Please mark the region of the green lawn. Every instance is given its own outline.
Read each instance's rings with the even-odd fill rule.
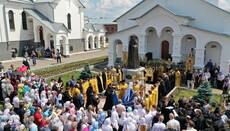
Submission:
[[[71,78],[71,76],[75,76],[76,80],[79,78],[80,74],[80,72],[78,71],[74,71],[71,73],[69,73],[58,76],[51,78],[50,77],[47,81],[47,83],[50,83],[51,79],[56,79],[57,80],[60,76],[62,79],[65,86],[65,83],[69,81]]]
[[[65,86],[66,82],[67,82],[72,78],[70,77],[75,76],[75,78],[77,81],[79,77],[81,72],[77,71],[73,71],[73,72],[61,75],[58,75],[58,76],[47,79],[47,83],[50,83],[51,81],[51,79],[56,79],[57,81],[59,77],[61,77]],[[92,73],[92,75],[97,75],[94,73]]]
[[[197,94],[197,92],[195,91],[188,90],[178,89],[178,93],[177,91],[174,93],[175,97],[175,101],[179,101],[177,100],[182,96],[186,97],[187,98],[188,98]],[[216,95],[214,95],[211,97],[211,101],[215,101],[220,102],[220,96]]]

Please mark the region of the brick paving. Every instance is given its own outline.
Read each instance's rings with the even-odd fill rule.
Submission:
[[[67,58],[62,57],[62,63],[60,64],[63,64],[71,62],[84,60],[98,57],[107,56],[108,56],[108,48],[101,48],[101,49],[84,52],[81,52],[73,54],[71,54],[71,56]],[[32,60],[30,60],[31,70],[34,70],[47,67],[56,66],[57,64],[56,59],[50,58],[38,58],[37,61],[37,65],[35,66],[32,65]],[[5,68],[6,71],[10,65],[13,64],[15,68],[16,67],[21,67],[22,65],[23,58],[22,57],[18,57],[15,59],[4,61],[2,61],[3,64]]]

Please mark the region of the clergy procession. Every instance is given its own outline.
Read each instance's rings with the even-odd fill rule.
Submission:
[[[226,131],[230,130],[230,105],[225,101],[221,103],[217,103],[214,107],[210,105],[209,98],[202,103],[197,103],[193,97],[188,98],[182,97],[176,102],[173,95],[169,92],[175,87],[180,87],[181,85],[190,84],[185,88],[196,88],[204,81],[209,81],[214,83],[219,89],[219,86],[228,87],[229,85],[226,81],[229,77],[220,76],[221,72],[218,73],[216,69],[210,61],[203,70],[182,72],[182,70],[164,67],[163,65],[157,66],[146,65],[143,74],[143,82],[139,72],[136,73],[137,80],[133,75],[130,82],[126,82],[123,70],[126,68],[121,66],[106,68],[96,76],[92,76],[90,79],[84,80],[81,79],[77,81],[73,75],[68,82],[65,84],[60,76],[59,79],[52,79],[50,83],[45,79],[38,76],[25,70],[22,74],[15,74],[11,72],[4,73],[1,77],[1,88],[2,93],[0,97],[4,102],[0,115],[0,131],[66,131],[157,131]],[[186,82],[182,82],[182,76],[186,76]],[[220,78],[226,79],[222,84]],[[101,101],[105,98],[105,102]],[[225,92],[228,93],[228,88]],[[19,70],[18,68],[13,70]]]

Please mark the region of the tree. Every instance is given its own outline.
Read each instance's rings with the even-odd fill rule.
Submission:
[[[203,84],[202,82],[198,88],[198,92],[197,90],[198,94],[194,96],[195,103],[196,102],[198,102],[202,104],[204,103],[204,100],[210,100],[212,95],[213,95],[212,92],[211,85],[209,81],[204,81]]]
[[[88,79],[92,77],[92,74],[90,70],[89,64],[87,64],[84,66],[84,70],[80,73],[79,79],[85,80]]]

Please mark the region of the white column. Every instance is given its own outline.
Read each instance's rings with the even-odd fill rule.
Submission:
[[[114,66],[116,59],[116,50],[115,43],[108,42],[110,43],[109,46],[108,50],[109,48],[108,52],[109,56],[108,67]]]
[[[54,36],[54,44],[55,54],[58,48],[60,51],[60,41],[58,35]]]
[[[64,57],[65,56],[69,56],[69,46],[68,39],[66,39],[64,44],[63,47],[64,45],[63,49],[64,47],[63,52]]]
[[[95,45],[94,41],[95,43],[94,38],[93,36],[92,39],[89,40],[93,40],[89,43],[91,43],[91,49],[95,49]]]
[[[220,60],[220,70],[224,75],[228,75],[226,74],[230,73],[230,61],[228,60]]]
[[[102,39],[103,45],[104,49],[106,46],[106,39],[104,35]]]
[[[195,63],[194,67],[198,69],[200,69],[204,67],[204,53],[205,49],[203,48],[200,49],[196,48],[195,51],[196,49],[195,54],[196,52],[195,57]]]
[[[101,45],[100,41],[100,37],[98,35],[97,43],[97,47],[98,49],[101,48],[100,43]]]
[[[175,63],[177,63],[181,61],[181,43],[182,35],[180,34],[173,34],[173,46],[172,61]]]
[[[140,34],[139,36],[138,34],[139,44],[138,42],[139,47],[138,52],[139,52],[139,56],[143,59],[145,57],[146,51],[146,46],[145,35],[144,34]]]
[[[39,42],[38,39],[39,41],[38,35],[39,37],[38,33],[39,35],[38,31],[40,31],[36,28],[38,28],[37,25],[38,27],[37,22],[34,18],[33,20],[33,28],[34,38],[34,42]]]
[[[89,45],[88,37],[86,37],[85,40],[85,49],[86,51],[90,49],[89,48],[88,43]]]

